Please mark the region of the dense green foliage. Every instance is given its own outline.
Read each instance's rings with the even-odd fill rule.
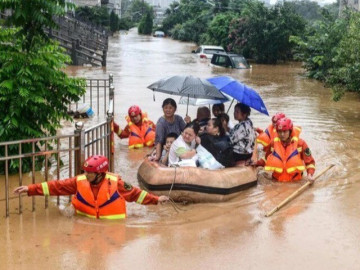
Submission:
[[[230,44],[229,33],[229,28],[231,23],[234,19],[236,14],[232,13],[220,13],[220,14],[214,17],[209,26],[206,32],[202,37],[202,42],[206,44],[213,44],[220,45],[225,48]]]
[[[151,12],[146,12],[148,13],[144,16],[142,18],[139,24],[138,28],[138,32],[139,34],[150,35],[152,34],[153,22],[153,17]]]
[[[139,23],[148,13],[152,14],[153,13],[153,9],[152,8],[149,4],[144,1],[140,0],[135,0],[133,1],[132,1],[129,7],[125,13],[124,17],[126,18],[130,18],[133,23]]]
[[[300,16],[296,14],[293,6],[286,3],[269,8],[259,1],[243,0],[218,1],[213,3],[197,0],[182,0],[180,3],[174,2],[166,12],[167,16],[163,23],[163,28],[166,33],[176,39],[187,41],[193,41],[199,44],[220,45],[228,49],[243,54],[247,57],[253,58],[260,63],[275,63],[279,60],[286,60],[292,57],[291,50],[293,45],[289,41],[289,36],[303,32],[306,24],[304,20]]]
[[[119,20],[118,29],[121,30],[129,30],[133,25],[133,24],[129,18],[122,18]]]
[[[354,91],[360,93],[360,49],[360,35],[359,31],[360,27],[360,15],[357,11],[351,14],[349,19],[348,24],[346,31],[338,45],[336,55],[333,59],[334,64],[329,70],[329,75],[327,79],[327,83],[331,85],[334,91],[334,99],[339,100],[345,90],[350,91]]]
[[[289,36],[299,34],[303,32],[305,28],[305,22],[300,16],[296,14],[290,5],[286,2],[281,5],[276,5],[270,8],[265,7],[263,3],[257,2],[248,2],[242,12],[242,16],[231,24],[230,29],[230,49],[234,51],[242,54],[246,57],[253,58],[256,62],[261,63],[276,64],[278,60],[286,60],[291,58],[291,50],[293,45],[289,41]]]
[[[114,11],[112,11],[110,15],[110,31],[113,32],[117,31],[119,28],[119,20],[120,20],[118,16],[116,15]]]
[[[92,23],[92,24],[101,26],[107,28],[109,28],[110,24],[110,16],[106,7],[102,7],[96,6],[92,7],[86,6],[80,6],[82,7],[77,7],[75,11],[75,17],[83,21]]]
[[[118,15],[113,11],[109,15],[109,13],[106,7],[99,7],[97,6],[93,7],[83,6],[76,8],[76,18],[83,21],[88,22],[94,25],[100,26],[111,31],[111,32],[115,32],[119,30],[129,30],[133,25],[131,18],[127,17],[120,19]]]
[[[204,1],[198,0],[183,0],[179,3],[175,2],[171,4],[169,8],[166,12],[167,16],[163,22],[163,26],[164,32],[176,39],[184,41],[193,41],[199,43],[203,40],[202,35],[206,33],[208,26],[214,15],[212,11],[212,6]]]
[[[0,10],[11,8],[14,13],[5,22],[13,28],[0,28],[0,141],[7,141],[25,139],[44,136],[55,135],[57,130],[61,126],[60,121],[64,119],[72,120],[67,113],[67,108],[70,103],[77,101],[85,91],[85,80],[68,77],[62,70],[70,59],[59,46],[56,42],[48,39],[44,33],[44,27],[56,27],[52,19],[54,15],[63,15],[65,5],[63,1],[49,0],[45,1],[39,0],[25,1],[5,0],[0,2]],[[11,148],[12,153],[18,153],[18,149]],[[14,169],[15,160],[9,166]],[[0,155],[4,154],[3,148]]]
[[[180,6],[178,2],[175,2],[171,3],[169,8],[166,10],[165,15],[166,13],[166,17],[163,21],[163,27],[162,25],[163,31],[167,34],[169,34],[172,29],[178,24],[181,24],[183,20],[183,16],[179,9],[181,7]]]
[[[294,1],[288,1],[287,4],[288,5],[292,7],[295,13],[299,15],[308,21],[313,21],[321,19],[321,8],[318,3],[314,1],[304,0],[298,0]]]
[[[360,80],[358,75],[360,67],[360,57],[358,52],[360,45],[360,34],[358,34],[360,27],[360,13],[348,13],[342,18],[338,18],[339,10],[339,2],[320,7],[317,2],[308,0],[285,1],[274,6],[267,7],[263,3],[256,0],[181,0],[177,2],[173,2],[166,11],[166,17],[163,22],[162,31],[176,39],[187,41],[192,41],[198,44],[221,45],[226,49],[237,52],[260,63],[274,64],[281,60],[297,59],[303,61],[308,76],[324,82],[334,90],[334,99],[339,100],[345,91],[355,91],[360,92]]]
[[[297,44],[296,53],[296,57],[300,60],[304,61],[304,66],[307,71],[308,76],[323,81],[327,85],[333,89],[333,96],[334,100],[339,100],[345,91],[353,91],[360,92],[360,81],[359,77],[360,59],[359,49],[360,43],[360,34],[358,30],[360,27],[360,14],[357,12],[347,12],[343,18],[334,18],[328,12],[323,12],[324,19],[318,22],[318,26],[309,29],[307,34],[303,37],[292,37],[292,41]]]

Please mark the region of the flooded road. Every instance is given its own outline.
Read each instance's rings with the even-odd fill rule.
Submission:
[[[271,217],[267,218],[263,216],[299,187],[300,183],[280,184],[266,180],[261,174],[258,186],[245,191],[229,202],[180,206],[182,210],[178,214],[170,205],[158,206],[143,206],[128,204],[128,220],[112,222],[93,220],[80,217],[68,217],[56,207],[56,200],[51,200],[49,209],[44,210],[43,197],[36,198],[37,212],[31,213],[31,198],[24,197],[24,215],[16,214],[17,199],[11,199],[11,216],[7,219],[1,217],[0,222],[0,269],[158,269],[271,269],[359,269],[360,261],[360,108],[360,100],[357,95],[348,94],[338,103],[331,102],[331,91],[323,87],[321,83],[303,77],[301,65],[292,63],[274,66],[254,65],[251,70],[229,70],[212,68],[207,61],[201,60],[190,53],[195,45],[166,39],[139,36],[133,31],[110,39],[107,68],[69,68],[68,72],[72,75],[106,79],[109,73],[114,74],[115,94],[115,120],[122,126],[126,126],[124,118],[130,105],[139,104],[154,122],[162,115],[161,104],[166,95],[150,91],[146,86],[163,77],[174,75],[192,75],[206,78],[220,74],[229,75],[249,85],[258,91],[264,100],[270,115],[281,110],[304,130],[301,136],[307,141],[316,160],[318,172],[332,163],[337,165],[317,181],[312,187]],[[115,171],[129,182],[137,186],[136,171],[148,150],[128,150],[127,141],[116,138],[116,152]],[[253,110],[251,117],[255,125],[264,128],[269,124],[270,118]],[[186,106],[178,105],[178,114],[185,116]],[[64,130],[72,132],[74,124],[66,124]],[[189,114],[194,117],[197,107],[189,107]],[[0,200],[2,217],[4,215],[4,202]]]

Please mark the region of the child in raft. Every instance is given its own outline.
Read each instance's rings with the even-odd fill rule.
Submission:
[[[168,163],[169,151],[172,144],[177,138],[178,136],[176,133],[172,132],[166,136],[166,140],[164,145],[163,146],[162,154],[160,159],[159,162],[161,164],[168,166]],[[156,156],[156,149],[154,149],[151,153],[149,157],[149,160],[154,160]]]

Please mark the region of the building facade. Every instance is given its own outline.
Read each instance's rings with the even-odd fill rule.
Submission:
[[[67,0],[67,2],[70,2],[76,5],[77,6],[90,6],[88,7],[97,6],[101,6],[101,0]]]

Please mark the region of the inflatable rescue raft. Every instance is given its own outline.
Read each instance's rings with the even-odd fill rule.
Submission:
[[[154,162],[145,159],[143,163],[139,167],[137,176],[141,186],[149,191],[157,195],[168,195],[171,189],[170,196],[174,201],[201,202],[212,202],[225,201],[237,196],[240,191],[247,189],[257,184],[257,172],[252,166],[236,167],[217,170],[209,170],[201,168],[191,167],[166,167]]]

